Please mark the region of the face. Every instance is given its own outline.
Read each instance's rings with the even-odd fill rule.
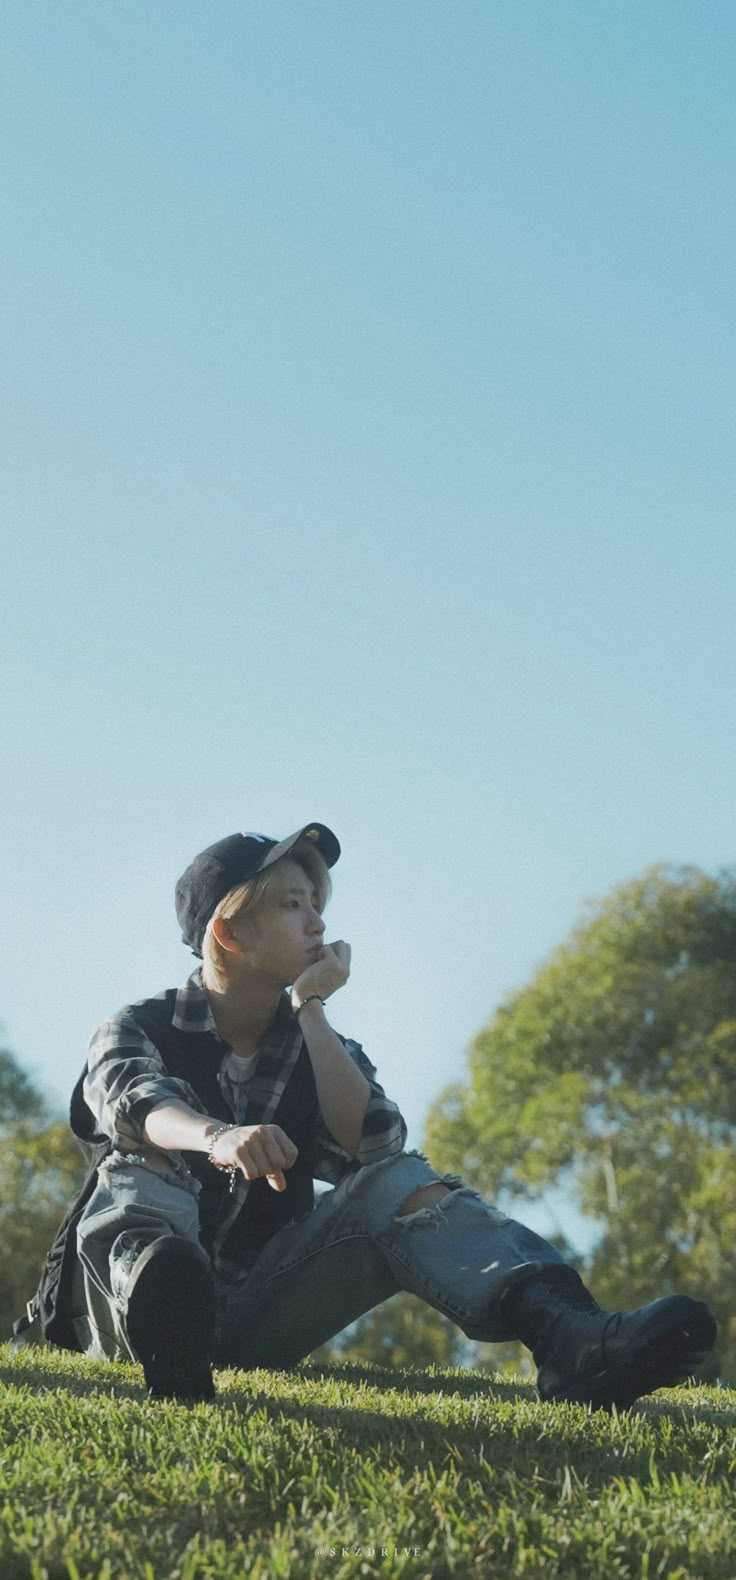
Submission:
[[[325,925],[317,908],[318,897],[309,878],[299,863],[285,857],[274,866],[267,889],[250,916],[247,911],[233,921],[233,929],[242,947],[242,958],[251,970],[257,971],[281,987],[291,985],[307,967],[320,958]]]

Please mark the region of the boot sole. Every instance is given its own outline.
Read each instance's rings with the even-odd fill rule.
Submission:
[[[640,1397],[665,1387],[674,1387],[684,1383],[713,1347],[717,1333],[717,1325],[708,1307],[687,1297],[679,1297],[679,1310],[670,1307],[670,1319],[665,1327],[654,1319],[650,1334],[643,1332],[619,1358],[606,1366],[596,1375],[581,1378],[541,1396],[545,1401],[585,1403],[595,1409],[628,1408]]]
[[[196,1248],[172,1235],[155,1242],[144,1251],[135,1266],[130,1285],[126,1324],[130,1342],[142,1364],[150,1399],[175,1399],[185,1402],[208,1401],[215,1397],[210,1360],[214,1333],[215,1307],[214,1288],[207,1258]]]

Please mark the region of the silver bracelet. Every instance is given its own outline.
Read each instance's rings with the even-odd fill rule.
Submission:
[[[237,1165],[218,1163],[213,1154],[213,1149],[216,1139],[223,1133],[239,1128],[239,1124],[222,1124],[209,1136],[207,1147],[207,1154],[210,1162],[216,1169],[228,1173],[230,1178],[229,1190],[231,1194],[234,1192],[239,1171]]]

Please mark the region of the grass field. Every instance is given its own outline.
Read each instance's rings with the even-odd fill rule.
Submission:
[[[389,1371],[367,1366],[305,1364],[289,1372],[221,1372],[216,1405],[152,1405],[145,1399],[141,1369],[98,1363],[63,1352],[28,1349],[15,1354],[1,1346],[0,1580],[220,1580],[360,1576],[546,1578],[736,1580],[736,1392],[702,1387],[663,1392],[620,1416],[539,1404],[529,1386],[468,1371]]]

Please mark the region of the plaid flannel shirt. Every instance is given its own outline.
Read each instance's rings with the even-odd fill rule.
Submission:
[[[143,1134],[147,1116],[156,1105],[173,1100],[182,1101],[197,1112],[206,1112],[192,1085],[167,1073],[160,1053],[136,1020],[134,1003],[99,1025],[90,1041],[83,1094],[99,1125],[118,1151],[139,1153],[155,1151]],[[331,1135],[320,1112],[317,1124],[314,1177],[335,1185],[358,1165],[373,1163],[403,1150],[408,1132],[403,1116],[375,1078],[376,1070],[357,1041],[340,1038],[346,1051],[369,1083],[371,1090],[358,1151],[352,1156]],[[285,994],[274,1021],[260,1046],[257,1066],[247,1087],[247,1119],[233,1113],[239,1123],[271,1123],[284,1090],[302,1048],[303,1037]],[[198,967],[178,989],[174,998],[171,1025],[184,1039],[188,1033],[209,1034],[226,1064],[231,1049],[217,1031]],[[232,1106],[232,1084],[221,1076],[220,1085],[228,1105]],[[165,991],[154,997],[165,1000]]]

